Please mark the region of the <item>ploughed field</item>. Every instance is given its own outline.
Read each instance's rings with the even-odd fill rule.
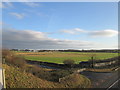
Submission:
[[[119,53],[100,53],[96,52],[98,53],[86,52],[16,52],[16,54],[21,55],[25,57],[25,59],[29,60],[40,61],[46,62],[57,63],[62,64],[64,60],[69,59],[73,60],[76,62],[74,63],[79,63],[81,61],[86,61],[90,60],[93,55],[94,59],[99,60],[100,59],[104,59],[111,58],[119,55],[117,54]]]

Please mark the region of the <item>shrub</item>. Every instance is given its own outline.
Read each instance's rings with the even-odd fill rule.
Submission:
[[[3,49],[2,52],[2,58],[6,61],[4,62],[10,65],[13,65],[21,68],[25,68],[26,63],[24,58],[22,56],[18,56],[13,53],[13,52],[6,49]]]
[[[66,64],[75,64],[75,61],[74,60],[66,59],[68,60],[64,60],[63,63]]]
[[[66,59],[68,60],[64,60],[63,63],[71,67],[73,67],[73,66],[75,63],[75,61],[70,59]]]
[[[33,65],[32,66],[28,66],[26,70],[26,72],[32,73],[34,75],[38,77],[43,79],[50,80],[51,77],[49,72],[44,70],[41,68],[37,66]]]
[[[11,53],[8,49],[3,49],[2,52],[2,58],[5,58],[7,56],[11,56],[12,55],[12,51]]]
[[[73,73],[73,71],[71,70],[57,70],[49,71],[45,71],[44,69],[34,65],[30,65],[32,66],[28,66],[26,70],[26,72],[32,73],[33,75],[46,80],[51,81],[57,82],[60,80],[58,79],[69,75]]]

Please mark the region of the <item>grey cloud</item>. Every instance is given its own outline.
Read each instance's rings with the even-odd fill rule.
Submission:
[[[89,35],[95,37],[112,37],[118,35],[118,31],[109,29],[106,30],[96,31],[89,32]]]
[[[51,38],[46,36],[46,33],[42,32],[35,31],[29,30],[18,30],[8,29],[4,29],[3,32],[3,47],[10,48],[18,48],[25,49],[23,48],[38,49],[68,49],[72,48],[77,49],[83,49],[90,48],[94,46],[96,45],[92,42],[85,41],[73,40],[63,40]]]
[[[97,31],[99,30],[95,31],[90,31],[84,30],[77,28],[73,29],[67,30],[69,29],[62,30],[59,32],[70,34],[78,34],[78,35],[82,33],[89,35],[87,36],[98,37],[112,37],[118,35],[118,32],[119,31],[110,29],[102,30]]]

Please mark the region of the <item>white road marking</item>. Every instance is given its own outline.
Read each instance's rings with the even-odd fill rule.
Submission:
[[[116,81],[111,85],[106,89],[108,90],[116,84],[120,79],[119,79]]]

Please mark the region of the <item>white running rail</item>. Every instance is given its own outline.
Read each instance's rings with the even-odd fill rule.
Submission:
[[[0,90],[3,88],[7,88],[5,86],[5,76],[4,69],[0,68]]]

